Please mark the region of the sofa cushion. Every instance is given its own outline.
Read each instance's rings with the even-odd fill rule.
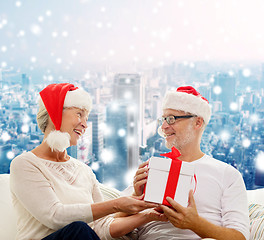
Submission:
[[[264,206],[259,204],[250,204],[249,207],[250,226],[250,238],[251,240],[255,240],[264,239]]]
[[[102,193],[103,197],[105,201],[117,198],[121,196],[121,192],[114,188],[112,188],[103,184],[99,183],[99,186]]]
[[[12,202],[11,197],[9,186],[9,174],[0,174],[0,191],[1,195],[0,200],[0,215],[1,213],[0,222],[0,239],[7,240],[11,240],[15,239],[16,231],[16,219],[14,210],[12,206]]]

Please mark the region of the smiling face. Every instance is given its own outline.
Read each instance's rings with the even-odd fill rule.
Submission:
[[[76,145],[78,140],[82,134],[84,134],[85,131],[87,127],[88,113],[88,111],[84,109],[77,108],[71,107],[73,108],[66,108],[63,110],[62,117],[62,121],[60,131],[69,133],[70,137],[70,145]]]
[[[175,123],[171,125],[169,125],[165,120],[163,123],[161,127],[162,130],[165,135],[166,141],[166,147],[169,148],[175,147],[179,150],[181,150],[185,147],[189,146],[194,143],[195,138],[194,125],[194,121],[195,117],[193,118],[181,119],[177,119]],[[176,116],[180,116],[189,115],[185,113],[184,112],[170,109],[165,109],[163,112],[163,117],[166,117],[171,115]]]

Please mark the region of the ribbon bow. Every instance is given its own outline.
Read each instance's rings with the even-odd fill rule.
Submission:
[[[181,154],[178,149],[173,146],[171,149],[171,152],[166,153],[162,154],[159,155],[164,156],[173,160],[179,160],[178,157],[182,155]]]

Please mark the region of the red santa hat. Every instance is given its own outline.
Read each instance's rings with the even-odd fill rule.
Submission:
[[[206,125],[209,121],[211,116],[211,109],[209,103],[209,101],[205,98],[197,91],[192,87],[190,86],[182,86],[184,87],[180,87],[175,91],[171,91],[167,92],[164,98],[162,106],[163,109],[172,109],[180,111],[182,111],[196,115],[203,118],[203,119]],[[161,136],[163,136],[163,134],[160,127],[158,131]]]
[[[89,94],[85,91],[76,87],[72,84],[66,83],[61,83],[59,84],[50,84],[40,92],[40,97],[41,97],[39,102],[40,106],[44,105],[55,127],[55,131],[50,132],[45,140],[51,149],[56,151],[63,152],[66,148],[70,146],[70,135],[66,132],[62,132],[60,131],[62,119],[62,114],[63,108],[68,107],[75,107],[85,109],[90,113],[92,102]]]

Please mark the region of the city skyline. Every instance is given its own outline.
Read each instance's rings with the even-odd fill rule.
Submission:
[[[139,156],[134,158],[135,165],[161,153],[169,151],[165,146],[164,139],[157,134],[157,120],[161,115],[161,107],[162,99],[166,91],[181,85],[185,85],[195,80],[196,89],[209,100],[213,111],[212,117],[203,135],[201,146],[203,152],[238,169],[244,178],[247,189],[253,189],[263,186],[264,168],[264,147],[263,143],[264,129],[263,125],[264,117],[264,64],[252,66],[252,70],[260,68],[258,72],[242,69],[232,72],[221,71],[217,68],[213,69],[210,64],[203,64],[198,68],[190,68],[180,63],[170,65],[153,69],[139,75],[111,75],[107,76],[111,84],[104,84],[100,72],[88,81],[83,79],[70,81],[76,85],[82,87],[90,93],[93,98],[94,107],[89,120],[89,128],[86,135],[77,146],[69,148],[69,154],[88,164],[93,170],[101,182],[121,190],[129,184],[135,170],[129,163],[128,150],[135,142],[131,142],[129,128],[136,125],[133,121],[132,112],[128,112],[131,106],[127,101],[115,99],[115,90],[120,88],[121,97],[137,98],[136,81],[134,86],[124,88],[118,85],[125,83],[130,85],[134,82],[129,77],[137,76],[145,82],[154,81],[154,85],[146,84],[144,90],[144,103],[141,107],[144,113],[143,127],[137,127],[143,134],[146,145],[137,144]],[[16,73],[17,76],[5,74],[1,77],[0,85],[4,86],[0,91],[1,106],[0,111],[0,173],[8,173],[10,162],[16,156],[24,151],[30,151],[42,141],[43,135],[37,127],[36,116],[38,108],[37,104],[38,92],[47,84],[32,84],[28,78],[26,73],[22,74]],[[126,76],[119,82],[114,80],[116,76]],[[210,81],[203,81],[206,75]]]

